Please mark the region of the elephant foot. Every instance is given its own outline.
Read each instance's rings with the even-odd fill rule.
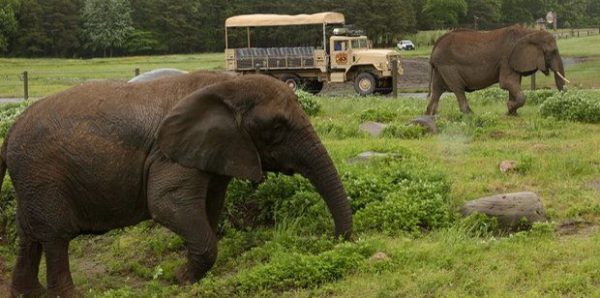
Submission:
[[[511,116],[514,117],[518,116],[518,114],[516,110],[513,111],[509,110],[506,114],[507,116]]]
[[[201,268],[193,267],[188,264],[180,267],[176,271],[175,275],[177,280],[181,285],[185,285],[197,282],[205,276],[208,270],[204,270]]]
[[[46,289],[40,285],[39,286],[31,289],[22,290],[13,288],[11,288],[11,297],[20,297],[29,298],[46,297]]]
[[[73,287],[70,287],[66,289],[48,289],[48,292],[47,297],[52,297],[52,298],[56,297],[65,298],[71,298],[84,297],[84,295],[78,291]]]

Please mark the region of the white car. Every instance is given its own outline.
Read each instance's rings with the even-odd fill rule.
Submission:
[[[402,40],[397,43],[397,45],[398,49],[403,50],[413,50],[416,48],[411,40]]]

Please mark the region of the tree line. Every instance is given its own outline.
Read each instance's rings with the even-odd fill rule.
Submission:
[[[421,30],[463,27],[490,29],[517,23],[533,24],[535,20],[544,17],[547,11],[556,11],[560,28],[577,27],[597,27],[600,23],[600,1],[596,0],[384,0],[377,1],[351,0],[182,0],[175,1],[161,0],[0,0],[0,55],[20,57],[82,57],[204,52],[218,52],[224,49],[224,22],[227,17],[240,14],[265,13],[293,14],[335,11],[343,13],[346,17],[346,22],[364,30],[377,46],[388,46],[394,44],[401,36]],[[287,30],[270,28],[256,34],[255,43],[279,43],[283,45],[314,41],[317,29]]]

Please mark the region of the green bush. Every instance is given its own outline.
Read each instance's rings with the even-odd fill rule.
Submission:
[[[452,220],[449,194],[450,190],[450,183],[444,174],[430,169],[421,161],[414,159],[407,159],[401,160],[393,158],[376,162],[372,169],[372,173],[359,175],[346,173],[342,178],[355,212],[355,220],[356,230],[360,232],[373,231],[379,231],[392,235],[405,232],[415,235],[424,230],[428,230],[449,225]]]
[[[6,135],[9,129],[12,125],[17,117],[32,103],[29,101],[25,101],[21,103],[15,103],[0,105],[0,138],[5,138]]]
[[[420,125],[413,125],[399,124],[395,123],[389,125],[384,129],[383,134],[384,137],[406,139],[417,139],[425,135],[428,129]]]
[[[300,105],[306,114],[310,116],[314,116],[319,114],[321,110],[321,106],[314,95],[305,91],[298,89],[296,92],[298,99]]]
[[[562,120],[576,121],[590,123],[600,123],[600,93],[596,91],[592,91],[574,90],[576,91],[561,92],[549,97],[540,107],[540,114],[545,117],[553,117]]]
[[[324,120],[318,121],[313,122],[313,125],[320,137],[327,137],[337,139],[344,139],[362,136],[365,134],[359,131],[358,124],[354,123],[344,123],[344,124],[328,119]]]
[[[558,92],[557,90],[549,89],[541,89],[539,90],[533,90],[525,91],[527,103],[533,104],[536,105],[542,104],[544,102],[549,98],[557,94]]]
[[[508,92],[498,87],[491,87],[480,90],[474,92],[469,95],[469,100],[473,102],[477,102],[483,105],[495,104],[495,103],[507,101],[508,97]]]
[[[16,226],[16,200],[15,191],[13,186],[7,174],[3,182],[2,186],[2,190],[0,194],[0,242],[5,242],[12,246],[16,244],[17,237]]]
[[[393,121],[398,116],[397,113],[388,109],[368,109],[360,113],[359,118],[362,122],[368,121],[383,122],[385,123]]]

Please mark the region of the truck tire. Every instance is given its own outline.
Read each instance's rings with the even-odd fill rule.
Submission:
[[[287,85],[294,91],[300,89],[300,79],[297,75],[291,74],[286,74],[281,77],[281,80]]]
[[[377,81],[374,75],[368,72],[363,72],[359,74],[355,77],[354,84],[354,88],[357,93],[362,96],[366,96],[372,94],[375,90],[377,86]]]

